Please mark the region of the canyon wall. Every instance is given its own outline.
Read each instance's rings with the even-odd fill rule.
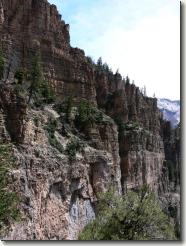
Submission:
[[[14,154],[16,158],[17,168],[10,171],[9,182],[16,185],[11,188],[17,192],[21,198],[20,208],[23,219],[19,222],[11,223],[9,231],[4,237],[5,239],[18,240],[27,239],[48,240],[76,239],[79,232],[88,222],[96,216],[96,204],[99,198],[99,194],[106,191],[113,185],[118,193],[125,194],[128,189],[135,189],[147,183],[158,197],[165,197],[171,194],[170,185],[170,181],[166,162],[167,152],[165,137],[169,137],[165,132],[165,123],[157,106],[157,98],[149,98],[140,92],[139,88],[123,79],[120,74],[106,71],[92,63],[85,55],[84,51],[70,46],[69,25],[65,23],[55,6],[50,4],[45,0],[0,0],[0,39],[5,60],[5,68],[3,77],[0,82],[0,139],[14,143]],[[14,93],[15,73],[20,68],[29,71],[32,65],[32,61],[36,53],[41,54],[43,72],[45,77],[54,89],[57,98],[55,104],[45,105],[37,109],[28,106],[25,100]],[[78,105],[85,99],[101,117],[101,121],[96,121],[82,129],[78,128],[74,121]],[[71,123],[65,121],[64,115],[56,109],[56,105],[60,105],[69,97],[73,98]],[[49,133],[47,127],[53,119],[56,123],[54,135],[57,142],[65,151],[61,151],[50,143]],[[74,139],[82,144],[75,155],[75,159],[71,160],[67,150]]]

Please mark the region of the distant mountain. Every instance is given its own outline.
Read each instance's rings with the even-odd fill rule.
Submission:
[[[172,101],[173,100],[166,99],[162,98],[164,99],[158,99],[158,107],[163,113],[164,119],[165,119],[171,122],[171,125],[174,127],[178,126],[177,125],[180,121],[180,100],[176,100]]]

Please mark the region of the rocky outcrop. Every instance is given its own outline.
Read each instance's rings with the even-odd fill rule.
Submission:
[[[163,130],[164,147],[165,153],[165,164],[167,168],[168,178],[168,182],[169,192],[166,193],[163,198],[161,197],[162,201],[163,199],[164,206],[167,211],[171,216],[176,229],[176,231],[178,238],[179,238],[181,234],[180,225],[180,213],[181,208],[180,199],[180,191],[181,179],[180,175],[181,165],[181,160],[180,139],[181,135],[180,134],[180,124],[178,124],[178,125],[175,129],[171,128],[171,123],[165,121],[162,128]]]
[[[180,140],[180,124],[174,129],[171,128],[171,123],[165,121],[162,128],[163,130],[164,147],[165,151],[165,158],[168,166],[169,172],[169,178],[171,185],[171,189],[175,191],[178,189],[179,191],[180,183],[180,177],[181,159]]]
[[[64,22],[57,11],[56,6],[50,4],[46,1],[23,0],[23,1],[10,0],[6,1],[1,0],[1,12],[4,13],[4,20],[0,27],[1,42],[2,42],[4,52],[6,55],[6,69],[4,77],[4,81],[11,81],[13,78],[16,71],[21,68],[25,69],[29,69],[32,60],[35,53],[40,53],[42,58],[42,63],[46,78],[51,82],[58,96],[58,100],[63,100],[63,95],[70,95],[77,98],[85,98],[96,104],[95,96],[96,97],[93,85],[94,81],[94,76],[92,67],[88,63],[84,55],[84,51],[70,46],[69,25]]]
[[[118,192],[121,192],[120,181],[119,157],[117,139],[117,129],[113,121],[105,116],[104,126],[109,129],[105,132],[103,141],[101,140],[104,150],[98,150],[86,144],[82,151],[76,152],[76,160],[70,161],[68,156],[65,151],[61,153],[49,144],[48,139],[47,132],[44,127],[48,120],[59,116],[55,111],[48,107],[41,111],[30,111],[28,115],[28,120],[25,129],[25,137],[24,141],[19,147],[16,154],[20,167],[17,171],[11,171],[12,180],[18,184],[16,188],[22,196],[22,205],[21,203],[23,222],[13,224],[7,239],[19,240],[32,239],[44,240],[51,239],[55,240],[70,239],[75,239],[78,233],[91,219],[95,217],[95,204],[99,194],[107,190],[111,184],[115,186]],[[58,126],[55,133],[56,137],[61,145],[65,148],[70,139],[60,134],[61,128],[63,127],[59,120]],[[39,118],[36,126],[34,121],[35,117]]]
[[[24,100],[23,99],[16,96],[11,87],[2,85],[0,89],[0,107],[5,117],[4,118],[5,124],[4,126],[9,133],[9,137],[10,136],[12,141],[18,143],[23,141],[25,132],[25,127],[27,110],[27,106]]]
[[[84,51],[70,46],[69,27],[62,19],[54,5],[50,5],[46,0],[0,0],[0,40],[2,44],[5,63],[4,75],[0,83],[0,137],[14,143],[16,160],[19,164],[17,169],[10,171],[9,183],[17,183],[16,188],[21,198],[20,208],[22,216],[21,222],[11,223],[9,232],[4,238],[18,240],[24,239],[51,240],[76,239],[79,232],[86,224],[96,216],[96,205],[100,193],[107,191],[110,186],[115,186],[116,192],[125,194],[128,189],[135,189],[144,184],[148,184],[162,201],[166,210],[169,206],[167,202],[169,198],[174,197],[175,204],[179,204],[178,192],[173,195],[170,189],[171,183],[167,160],[172,160],[176,162],[176,177],[173,182],[179,188],[180,183],[179,174],[180,164],[179,160],[178,142],[170,143],[170,129],[163,120],[155,98],[148,98],[134,84],[130,84],[128,79],[123,79],[119,73],[114,73],[102,66],[98,66],[85,56]],[[29,72],[33,58],[36,53],[40,53],[42,60],[42,65],[44,76],[52,86],[57,97],[54,105],[45,105],[37,108],[31,107],[23,97],[15,93],[15,74],[20,68]],[[92,119],[89,125],[78,127],[75,121],[79,105],[83,99],[101,115],[99,122]],[[67,121],[64,113],[57,110],[57,105],[62,105],[67,98],[73,98],[70,121]]]
[[[121,162],[120,161],[121,171],[121,181],[123,192],[126,192],[127,188],[133,188],[138,187],[143,184],[149,184],[152,189],[157,193],[166,189],[166,184],[162,184],[161,178],[166,167],[163,165],[165,158],[163,140],[160,135],[161,133],[161,114],[157,107],[157,100],[154,98],[149,98],[143,95],[140,91],[134,84],[130,84],[129,81],[124,81],[119,74],[111,75],[110,73],[106,73],[98,71],[96,79],[97,87],[97,98],[98,106],[104,109],[107,114],[113,118],[118,125],[119,133],[119,146]]]

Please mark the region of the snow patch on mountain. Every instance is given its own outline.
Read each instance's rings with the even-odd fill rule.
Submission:
[[[180,121],[180,101],[178,100],[171,101],[173,100],[162,98],[164,99],[158,99],[157,101],[157,105],[159,109],[160,109],[163,114],[164,119],[170,121],[172,126],[172,127],[176,127],[177,125]]]

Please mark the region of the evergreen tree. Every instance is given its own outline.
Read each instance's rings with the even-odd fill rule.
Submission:
[[[104,63],[102,66],[104,71],[109,72],[109,67],[107,63]]]
[[[71,116],[73,104],[73,101],[71,95],[70,97],[68,97],[66,104],[66,121],[69,123],[71,123]]]
[[[172,226],[169,222],[168,217],[165,215],[157,201],[154,194],[150,191],[148,187],[145,186],[137,192],[129,192],[124,198],[120,197],[113,192],[108,192],[103,196],[100,199],[98,206],[98,215],[96,219],[86,226],[79,236],[79,240],[171,240],[175,239],[175,234]]]
[[[38,54],[33,58],[31,70],[29,77],[31,84],[29,88],[29,95],[28,104],[33,96],[35,97],[35,104],[38,106],[42,104],[43,103],[51,103],[55,101],[55,95],[54,90],[49,82],[44,78],[41,63],[41,58],[39,54]]]
[[[97,66],[100,67],[104,66],[103,65],[102,60],[102,58],[100,57],[97,62]]]
[[[127,76],[125,80],[127,85],[131,84],[130,83],[130,80],[128,76]]]
[[[39,87],[38,94],[39,99],[40,97],[40,101],[43,101],[45,103],[53,103],[55,100],[55,94],[54,90],[51,85],[46,79],[42,79],[42,81]]]
[[[31,83],[29,90],[29,95],[28,104],[33,96],[34,95],[36,96],[37,91],[38,93],[39,88],[41,85],[43,81],[43,76],[41,66],[41,60],[40,55],[36,55],[33,59],[32,64],[30,75],[30,79]]]
[[[87,61],[93,66],[95,66],[95,63],[92,57],[88,56],[87,57]]]

